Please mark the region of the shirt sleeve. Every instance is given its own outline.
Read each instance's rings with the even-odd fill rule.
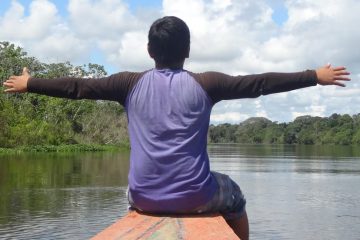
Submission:
[[[124,105],[128,93],[144,73],[121,72],[104,78],[72,78],[72,77],[48,79],[40,78],[30,78],[27,88],[29,92],[41,94],[56,97],[75,99],[85,99],[108,100],[117,101]]]
[[[244,98],[253,98],[264,95],[275,93],[284,92],[306,87],[317,85],[317,78],[315,70],[307,70],[302,72],[288,73],[272,73],[274,72],[259,74],[240,76],[232,76],[217,72],[208,72],[196,74],[192,74],[193,76],[205,90],[213,101],[214,104],[222,100],[226,100]]]

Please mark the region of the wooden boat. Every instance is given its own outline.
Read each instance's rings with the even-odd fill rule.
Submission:
[[[206,215],[151,215],[140,213],[135,211],[131,211],[127,215],[92,238],[92,240],[108,240],[123,239],[127,240],[138,239],[156,239],[163,240],[167,239],[176,240],[209,240],[214,239],[218,240],[233,239],[239,239],[227,224],[221,215],[216,214]]]

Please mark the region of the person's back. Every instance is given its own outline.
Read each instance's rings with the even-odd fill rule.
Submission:
[[[217,184],[210,173],[209,162],[206,149],[206,141],[212,102],[208,95],[189,73],[181,69],[177,70],[167,69],[153,69],[144,73],[129,93],[125,105],[129,122],[129,132],[131,143],[131,160],[129,178],[129,185],[131,198],[137,208],[152,212],[185,212],[193,209],[209,201],[216,191]]]

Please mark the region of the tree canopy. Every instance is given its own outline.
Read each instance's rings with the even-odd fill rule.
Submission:
[[[5,94],[3,91],[2,83],[12,75],[20,75],[24,66],[30,69],[32,76],[47,78],[50,82],[52,78],[67,76],[80,77],[100,77],[108,75],[103,66],[90,63],[86,65],[78,66],[74,66],[69,62],[48,64],[40,62],[38,59],[28,56],[26,52],[21,48],[7,42],[0,42],[0,132],[0,147],[11,147],[35,145],[49,145],[72,144],[76,143],[83,144],[127,144],[128,140],[126,127],[127,123],[123,108],[118,103],[105,101],[78,100],[78,101],[50,97],[34,94]]]
[[[326,144],[341,145],[345,145],[360,144],[360,113],[352,116],[347,114],[341,115],[337,114],[333,114],[329,117],[321,117],[303,116],[296,118],[293,122],[285,123],[281,123],[273,122],[265,118],[251,118],[239,124],[229,124],[211,125],[209,129],[209,143],[243,143],[284,144],[305,144],[309,145],[313,144],[320,145]]]

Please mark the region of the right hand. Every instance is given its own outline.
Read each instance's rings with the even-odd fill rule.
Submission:
[[[330,64],[328,64],[325,66],[317,69],[316,72],[318,80],[319,85],[335,85],[343,87],[345,87],[345,84],[340,81],[350,81],[350,79],[351,78],[345,77],[351,73],[347,72],[345,67],[338,67],[332,68]]]
[[[10,93],[22,93],[27,92],[27,85],[28,81],[30,78],[30,74],[27,68],[25,66],[23,69],[22,75],[18,76],[12,76],[2,84],[6,87],[5,92]]]

